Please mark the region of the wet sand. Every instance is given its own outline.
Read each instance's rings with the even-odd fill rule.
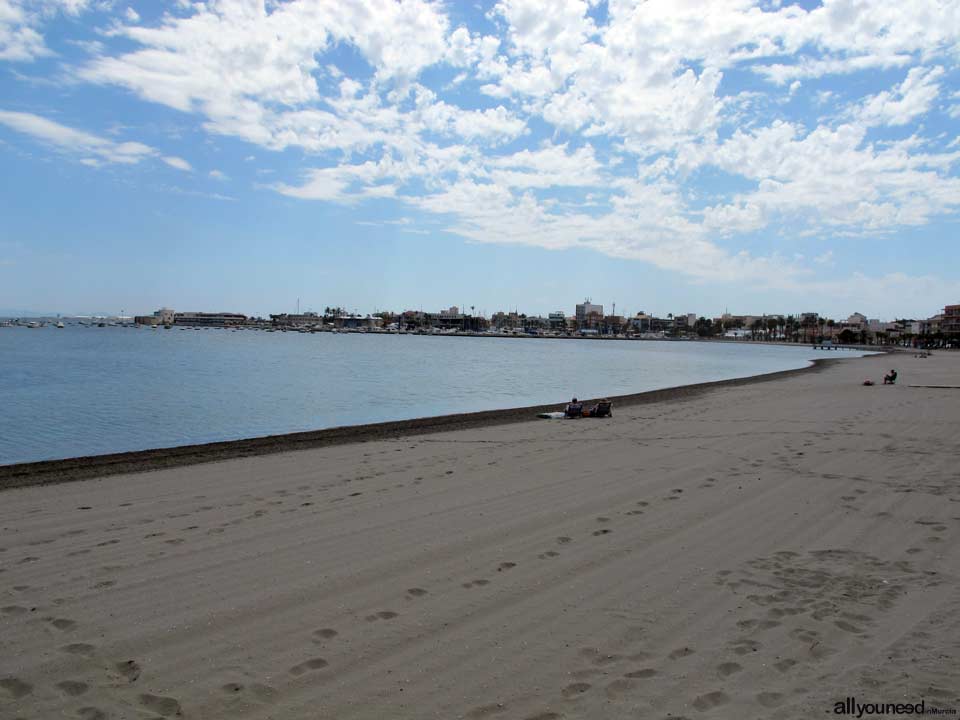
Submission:
[[[446,432],[389,434],[361,443],[338,444],[0,492],[0,718],[519,718],[805,718],[821,716],[849,695],[861,702],[916,702],[960,708],[960,564],[959,389],[912,386],[960,385],[960,354],[939,353],[928,359],[883,356],[834,362],[817,371],[788,373],[757,383],[729,383],[615,406],[613,419],[484,424]],[[863,378],[879,379],[893,362],[900,372],[900,385],[862,387]]]

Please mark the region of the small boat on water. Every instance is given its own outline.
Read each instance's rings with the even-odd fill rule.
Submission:
[[[37,328],[42,327],[41,323],[40,323],[36,321],[31,321],[26,324],[27,329],[28,328]]]
[[[57,321],[56,325],[54,326],[58,329],[62,329],[65,327],[63,322],[61,321]]]

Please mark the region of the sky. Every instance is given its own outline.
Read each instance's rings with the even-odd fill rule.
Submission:
[[[587,297],[618,313],[819,313],[840,318],[856,311],[882,319],[927,317],[960,300],[960,2],[678,0],[502,0],[484,3],[416,0],[236,0],[123,2],[110,0],[0,0],[0,308],[69,313],[147,313],[160,307],[264,314],[338,306],[353,311],[464,308],[477,313],[566,311]]]

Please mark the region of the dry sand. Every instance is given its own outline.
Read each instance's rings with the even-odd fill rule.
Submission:
[[[960,385],[960,355],[940,353],[929,359],[872,357],[751,385],[723,386],[683,399],[616,408],[611,420],[535,421],[275,454],[0,493],[0,718],[482,718],[822,718],[842,698],[960,707],[960,478],[958,472],[960,390],[909,385]],[[896,363],[900,385],[862,387]]]

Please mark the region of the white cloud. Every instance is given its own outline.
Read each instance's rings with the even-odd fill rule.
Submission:
[[[827,0],[809,12],[796,4],[747,0],[608,0],[604,13],[593,13],[593,0],[497,0],[481,32],[450,23],[452,5],[424,0],[215,0],[184,2],[150,24],[130,10],[99,30],[103,45],[89,46],[93,58],[73,71],[79,80],[125,88],[138,97],[197,117],[208,133],[237,138],[257,147],[258,173],[268,174],[273,151],[303,152],[305,170],[267,186],[291,198],[348,204],[386,196],[443,219],[449,230],[476,242],[512,242],[551,248],[586,247],[617,257],[634,258],[702,280],[755,278],[760,283],[803,283],[830,262],[768,251],[767,257],[737,251],[737,236],[758,231],[882,235],[960,209],[955,153],[931,153],[919,127],[911,138],[883,144],[869,141],[873,127],[911,125],[933,110],[960,57],[960,5],[930,0],[896,4],[874,0]],[[67,128],[31,115],[29,134],[97,163],[152,156],[184,171],[189,164],[140,144],[139,150]],[[48,52],[39,33],[45,13],[34,0],[0,0],[0,53],[16,44],[2,33],[16,27],[23,58]],[[817,78],[900,67],[899,84],[843,108],[844,88],[817,83]],[[701,171],[726,173],[739,190],[700,198],[691,180]],[[343,48],[368,62],[368,71],[348,76],[339,53]],[[814,121],[789,114],[808,98],[825,117]],[[80,12],[87,0],[58,0],[59,12]],[[748,90],[741,83],[743,72],[758,73]],[[944,112],[960,116],[954,97]]]
[[[208,173],[209,177],[216,180],[223,181],[230,179],[226,174],[219,170],[215,169]]]
[[[184,171],[192,171],[191,165],[185,160],[179,157],[173,156],[163,156],[161,159],[168,165],[176,169]]]
[[[929,68],[915,67],[910,69],[904,81],[892,90],[879,93],[867,99],[856,112],[860,120],[869,125],[904,125],[925,114],[939,94],[939,85],[936,81],[944,75],[944,69],[940,67]]]
[[[142,143],[136,142],[117,142],[83,131],[72,128],[33,114],[0,110],[0,123],[53,147],[79,156],[85,164],[95,165],[105,163],[134,164],[158,154],[156,150]]]
[[[154,148],[142,143],[133,141],[119,142],[91,133],[73,128],[34,114],[0,110],[0,123],[16,131],[30,136],[42,143],[55,149],[77,157],[82,164],[95,167],[107,164],[133,165],[150,158],[158,158],[171,167],[184,171],[191,171],[192,167],[186,160],[175,156],[163,156]]]
[[[832,250],[828,250],[820,255],[816,256],[813,260],[814,263],[821,265],[830,266],[834,266],[834,254]]]
[[[43,36],[40,31],[44,22],[58,13],[77,15],[91,4],[90,0],[0,0],[0,61],[28,62],[53,54],[46,44]]]

